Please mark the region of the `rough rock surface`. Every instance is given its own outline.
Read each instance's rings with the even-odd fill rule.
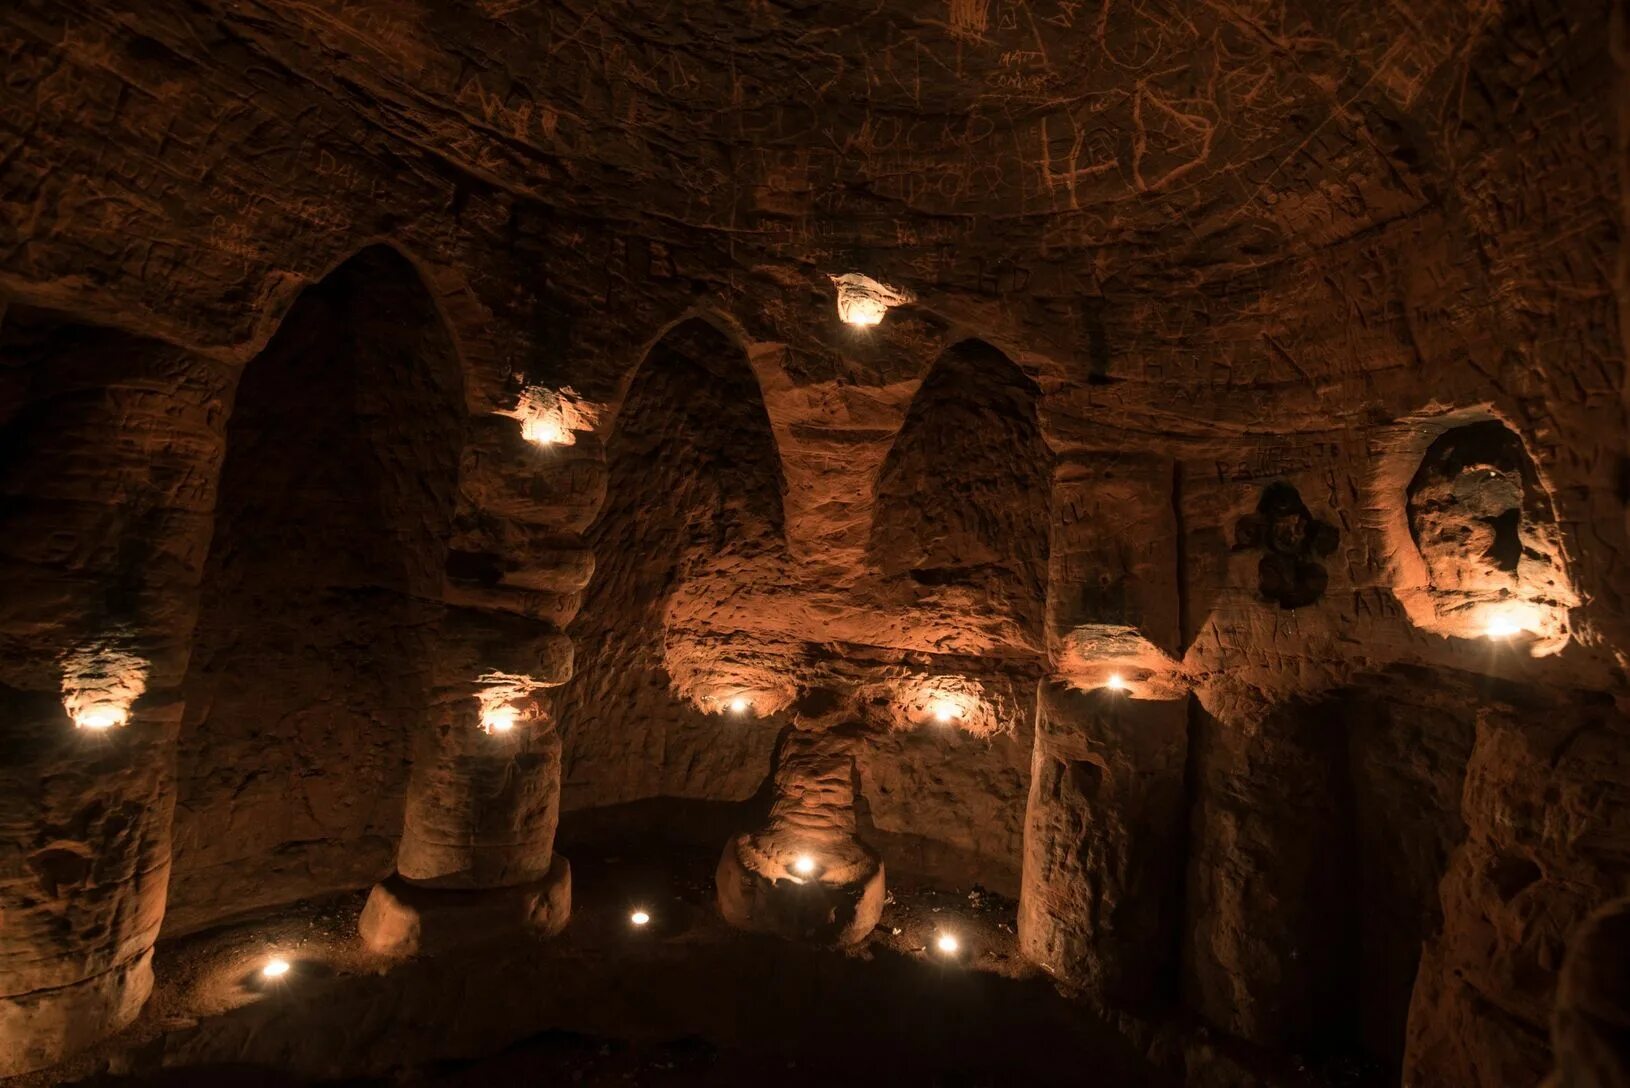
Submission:
[[[715,834],[688,804],[769,805],[777,739],[787,727],[851,726],[855,831],[896,871],[1017,892],[1024,947],[1093,999],[1263,1046],[1373,1061],[1399,1082],[1496,1087],[1542,1077],[1568,934],[1626,887],[1630,638],[1627,493],[1624,12],[1586,1],[1126,5],[1049,0],[557,4],[20,0],[0,11],[0,1022],[12,1068],[42,1064],[121,1025],[145,996],[151,943],[250,909],[398,875],[467,886],[526,885],[554,867],[554,823],[630,805],[682,839]]]
[[[1619,899],[1602,907],[1570,934],[1568,948],[1559,977],[1557,997],[1550,1026],[1556,1068],[1544,1088],[1571,1088],[1587,1086],[1618,1088],[1630,1082],[1630,973],[1630,900]]]
[[[185,691],[170,924],[178,929],[238,911],[370,882],[390,872],[398,839],[412,743],[429,711],[434,651],[426,632],[434,626],[453,507],[456,459],[462,431],[460,376],[448,336],[412,267],[390,250],[366,250],[302,296],[265,350],[246,366],[234,394],[211,547]]]
[[[716,875],[719,910],[727,922],[750,931],[833,944],[852,944],[869,934],[881,916],[885,889],[884,867],[874,851],[857,837],[855,776],[857,737],[852,730],[808,730],[795,727],[784,734],[777,748],[769,817],[764,827],[726,843]]]

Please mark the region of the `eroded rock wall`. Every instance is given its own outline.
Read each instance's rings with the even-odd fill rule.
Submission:
[[[538,706],[564,733],[565,808],[583,812],[637,798],[748,798],[764,784],[780,713],[856,722],[857,828],[886,854],[946,880],[1022,885],[1077,983],[1190,1006],[1223,1030],[1272,1046],[1363,1050],[1410,1080],[1494,1086],[1536,1078],[1565,934],[1623,887],[1624,509],[1623,168],[1607,7],[1581,3],[1121,7],[923,0],[869,6],[635,3],[581,12],[557,6],[15,4],[0,17],[0,252],[9,546],[21,550],[3,618],[23,798],[45,764],[92,775],[61,701],[67,655],[125,606],[151,677],[125,735],[142,773],[103,768],[141,796],[139,915],[156,911],[184,671],[220,668],[216,698],[184,700],[198,739],[259,681],[224,637],[278,661],[299,595],[225,606],[204,565],[207,544],[280,509],[237,505],[228,394],[303,326],[298,302],[347,258],[384,239],[409,254],[429,300],[350,335],[347,357],[399,344],[435,307],[463,371],[451,523],[359,530],[352,498],[383,494],[381,509],[445,509],[433,473],[389,471],[337,442],[336,517],[365,567],[425,526],[448,554],[392,575],[395,596],[439,574],[429,601],[504,619],[436,624],[428,655],[446,730],[474,728],[471,686],[516,644],[540,686],[570,679],[572,622],[583,674]],[[419,709],[412,655],[369,638],[301,665],[298,699],[341,689],[366,712],[316,700],[272,732],[290,744],[184,742],[176,901],[223,911],[372,878],[387,864],[405,768],[387,735]],[[129,838],[97,821],[59,828],[100,777],[6,818],[11,899],[71,912],[60,855],[130,858]],[[1421,465],[1450,430],[1498,425],[1521,446],[1523,502],[1472,511],[1467,554],[1438,563],[1444,481]],[[902,301],[865,331],[838,323],[832,276],[872,276]],[[533,401],[587,406],[570,444],[529,444],[515,415]],[[658,364],[701,316],[718,337],[665,380]],[[694,705],[751,687],[765,717],[747,722]],[[36,323],[111,346],[31,355]],[[129,958],[126,949],[42,937],[25,952]],[[1136,713],[1098,713],[1114,675]],[[241,465],[258,496],[287,465]],[[190,813],[256,815],[219,835]],[[58,474],[89,494],[35,501]],[[521,823],[553,829],[549,796]],[[1515,636],[1488,637],[1516,601]],[[6,996],[35,984],[7,968]]]
[[[254,907],[366,884],[389,873],[395,857],[412,742],[430,703],[427,631],[437,618],[463,423],[459,363],[433,302],[401,256],[377,247],[361,254],[302,295],[267,348],[246,366],[233,399],[213,537],[186,686],[170,924],[176,931]]]

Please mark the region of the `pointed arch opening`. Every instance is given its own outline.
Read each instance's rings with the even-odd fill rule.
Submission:
[[[911,590],[924,603],[962,601],[970,614],[994,612],[1010,619],[1019,630],[1038,640],[1043,618],[1046,579],[1051,452],[1043,438],[1037,415],[1038,387],[1000,351],[981,340],[967,340],[950,347],[935,363],[916,395],[878,478],[876,510],[867,548],[870,564],[885,578]]]
[[[786,559],[783,483],[778,452],[758,381],[742,348],[712,325],[696,318],[676,326],[652,347],[631,383],[607,443],[607,500],[588,536],[596,557],[596,572],[571,633],[578,651],[575,675],[560,703],[565,752],[563,808],[582,809],[656,797],[737,801],[753,794],[765,777],[775,731],[760,719],[779,700],[775,649],[756,630],[755,590],[779,582]]]
[[[431,699],[427,634],[438,612],[464,427],[462,376],[455,345],[417,271],[393,249],[377,246],[361,251],[299,297],[273,338],[241,374],[227,430],[227,447],[185,696],[170,926],[177,931],[208,923],[224,903],[238,910],[366,885],[390,872],[400,831],[411,733]]]

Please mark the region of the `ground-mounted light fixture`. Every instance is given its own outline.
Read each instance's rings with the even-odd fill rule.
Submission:
[[[630,925],[636,928],[641,928],[647,926],[651,921],[651,916],[649,912],[643,909],[636,909],[629,914],[629,921]]]
[[[793,871],[800,876],[807,878],[815,874],[818,866],[814,858],[808,854],[800,854],[794,861],[792,865]]]
[[[947,932],[941,932],[938,936],[935,943],[939,952],[946,956],[954,956],[960,951],[961,945],[960,941],[955,934]]]
[[[275,956],[268,959],[260,969],[260,974],[263,979],[269,981],[276,981],[288,975],[291,970],[291,965],[288,960]]]

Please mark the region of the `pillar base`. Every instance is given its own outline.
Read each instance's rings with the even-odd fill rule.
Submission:
[[[822,844],[817,855],[820,867],[809,876],[800,876],[791,868],[798,853],[771,840],[744,833],[726,845],[716,872],[717,899],[723,918],[740,929],[798,940],[837,945],[855,944],[869,934],[881,918],[885,885],[882,861],[860,842],[850,839],[836,846]]]
[[[467,890],[429,887],[411,883],[396,873],[373,888],[359,920],[359,930],[365,946],[377,953],[404,957],[447,950],[483,942],[499,934],[523,931],[542,938],[557,935],[570,920],[571,876],[568,860],[556,853],[549,872],[543,879],[515,886]]]
[[[64,1060],[128,1026],[140,1012],[153,987],[152,952],[150,948],[134,958],[102,974],[63,987],[0,998],[0,1077],[41,1070]]]

